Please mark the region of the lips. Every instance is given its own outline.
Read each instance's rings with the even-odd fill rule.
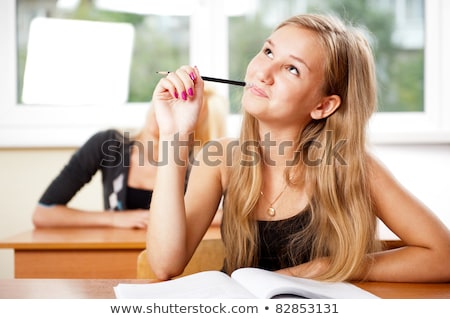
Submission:
[[[268,98],[268,96],[266,92],[261,88],[252,83],[249,83],[248,86],[248,90],[254,95],[265,98]]]

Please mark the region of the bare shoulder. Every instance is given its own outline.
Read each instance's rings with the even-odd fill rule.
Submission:
[[[229,169],[232,165],[232,161],[234,149],[238,146],[239,143],[237,139],[229,138],[221,138],[212,140],[205,144],[196,156],[196,159],[193,170],[200,171],[209,175],[210,176],[215,176],[220,179],[222,186],[225,186],[228,179]],[[195,166],[199,166],[196,169]]]
[[[367,168],[369,173],[369,177],[373,184],[387,182],[396,183],[394,175],[390,171],[387,167],[381,160],[371,153],[367,153],[366,156],[367,164]]]
[[[219,139],[215,139],[208,142],[203,146],[197,157],[198,160],[206,164],[214,164],[217,166],[225,164],[230,162],[231,160],[234,148],[238,146],[238,140],[230,138],[223,138]]]
[[[383,163],[379,159],[369,153],[367,159],[369,175],[371,194],[374,203],[377,209],[377,215],[382,219],[391,219],[393,215],[397,219],[400,215],[405,220],[414,214],[430,213],[429,209],[413,194],[405,186],[401,184]]]
[[[214,163],[223,165],[230,164],[234,151],[239,144],[239,142],[237,139],[227,138],[218,139],[212,140],[205,144],[202,150],[201,154],[202,158],[200,159],[204,162],[209,163],[215,162]]]

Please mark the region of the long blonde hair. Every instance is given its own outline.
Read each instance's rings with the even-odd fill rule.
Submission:
[[[298,234],[291,240],[290,247],[292,263],[297,264],[296,251],[305,246],[311,246],[311,259],[326,257],[330,259],[330,268],[316,279],[326,280],[346,280],[362,268],[367,259],[368,254],[379,249],[376,237],[376,219],[370,193],[366,160],[366,124],[376,108],[376,78],[372,52],[369,44],[359,29],[345,26],[339,19],[330,16],[316,15],[297,15],[280,24],[277,29],[287,25],[291,25],[314,31],[325,51],[323,95],[340,95],[341,105],[333,114],[324,119],[311,121],[299,135],[296,142],[298,160],[296,164],[308,188],[311,221],[305,230]],[[240,165],[247,155],[239,148],[235,148],[233,163],[224,203],[223,235],[226,251],[225,271],[230,272],[239,267],[255,266],[258,256],[258,236],[255,218],[252,214],[258,201],[263,178],[261,161],[252,165]],[[258,126],[255,118],[244,111],[240,145],[248,141],[259,141]],[[340,159],[345,159],[345,163],[332,156],[330,146],[339,144]],[[321,159],[320,164],[310,165],[303,160],[307,158]],[[259,145],[255,143],[254,152],[262,153]]]

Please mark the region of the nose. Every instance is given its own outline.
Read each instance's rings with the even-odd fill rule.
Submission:
[[[263,64],[265,65],[260,65],[256,74],[257,80],[258,80],[263,83],[268,85],[273,84],[274,79],[273,74],[274,76],[274,68],[272,64]]]

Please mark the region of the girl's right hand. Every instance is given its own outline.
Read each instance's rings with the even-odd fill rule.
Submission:
[[[202,105],[204,83],[196,67],[182,66],[177,70],[168,74],[167,77],[161,79],[158,83],[153,94],[152,103],[155,109],[155,113],[159,128],[160,136],[169,135],[173,135],[177,133],[184,134],[188,134],[193,132],[197,123]]]
[[[149,210],[141,209],[134,210],[129,210],[118,212],[108,212],[111,216],[111,226],[117,228],[130,228],[143,229],[147,228]]]

